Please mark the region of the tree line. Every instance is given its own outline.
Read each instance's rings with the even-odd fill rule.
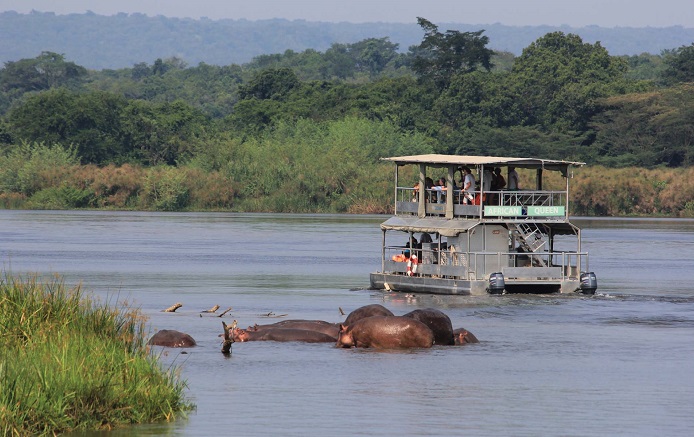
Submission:
[[[93,166],[94,172],[126,165],[138,169],[200,170],[206,175],[216,174],[235,192],[228,197],[235,206],[261,210],[257,199],[278,196],[285,177],[292,179],[284,206],[276,205],[276,210],[349,210],[361,196],[373,196],[382,172],[378,157],[427,152],[472,155],[531,156],[582,161],[607,167],[688,167],[694,160],[691,120],[694,113],[694,45],[678,47],[658,55],[612,56],[598,43],[584,43],[579,36],[552,31],[527,46],[519,57],[491,50],[485,32],[440,31],[437,25],[421,17],[418,22],[424,33],[421,43],[404,53],[387,38],[371,38],[352,44],[334,44],[324,52],[309,50],[261,56],[244,65],[213,66],[202,63],[191,68],[178,58],[161,59],[124,69],[92,71],[67,60],[60,54],[45,52],[36,58],[6,62],[0,73],[0,191],[8,198],[35,195],[20,188],[17,168],[59,146],[69,165]],[[230,208],[230,202],[220,202],[219,208]],[[304,177],[304,185],[298,184],[297,175]]]

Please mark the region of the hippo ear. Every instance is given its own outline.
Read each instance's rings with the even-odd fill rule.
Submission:
[[[341,332],[346,331],[347,327],[346,325],[342,324],[340,324],[339,328],[339,332]]]

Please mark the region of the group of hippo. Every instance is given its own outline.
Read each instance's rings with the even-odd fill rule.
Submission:
[[[343,323],[332,323],[320,320],[285,320],[272,324],[256,325],[243,329],[235,327],[229,329],[227,335],[233,342],[262,341],[277,341],[282,342],[295,341],[315,343],[336,343],[337,347],[348,348],[352,347],[385,349],[428,348],[434,345],[461,345],[480,342],[475,336],[464,328],[453,329],[450,318],[439,310],[431,308],[415,310],[401,316],[395,316],[390,310],[379,304],[372,304],[357,309],[351,312]],[[150,340],[150,344],[167,345],[152,341],[161,331]],[[167,341],[172,339],[169,335]]]

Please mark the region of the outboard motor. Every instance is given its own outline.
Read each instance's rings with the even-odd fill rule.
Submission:
[[[503,274],[501,272],[491,273],[489,279],[489,285],[487,289],[488,293],[495,295],[499,295],[504,293],[505,287],[505,282]]]
[[[594,272],[582,272],[580,276],[580,287],[581,293],[586,294],[594,294],[597,289],[598,285],[597,284],[597,280],[596,276]]]

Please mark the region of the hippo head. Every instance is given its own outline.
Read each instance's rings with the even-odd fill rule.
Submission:
[[[479,341],[473,334],[468,331],[463,329],[464,330],[458,330],[454,334],[454,345],[461,345],[473,343],[479,343]]]
[[[351,330],[347,325],[340,324],[336,347],[349,348],[356,346],[354,340]]]
[[[249,335],[247,331],[242,329],[236,328],[232,328],[230,332],[231,337],[234,342],[243,342],[248,341],[249,337]]]

